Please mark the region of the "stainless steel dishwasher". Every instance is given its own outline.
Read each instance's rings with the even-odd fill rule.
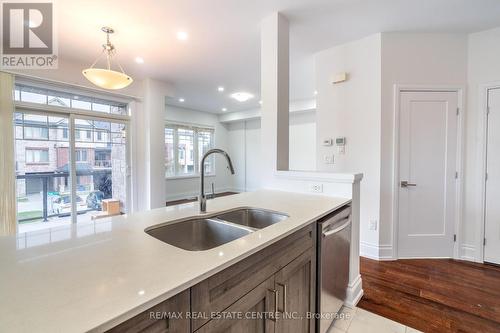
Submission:
[[[344,303],[349,280],[349,268],[351,233],[351,206],[345,206],[321,219],[318,222],[318,250],[317,299],[317,312],[320,316],[317,325],[319,333],[327,332],[332,323],[335,319],[336,313],[340,310]]]

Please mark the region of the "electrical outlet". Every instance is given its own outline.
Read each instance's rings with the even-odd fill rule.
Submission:
[[[377,230],[378,222],[377,220],[370,220],[369,223],[369,230],[375,231]]]
[[[311,184],[310,187],[310,191],[314,193],[323,193],[323,184]]]

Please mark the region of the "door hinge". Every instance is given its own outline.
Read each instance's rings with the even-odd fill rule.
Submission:
[[[458,235],[454,234],[453,239],[454,242],[456,242],[457,238],[457,236]]]
[[[458,116],[460,112],[459,110],[460,110],[457,106],[456,115]]]
[[[456,171],[455,174],[455,179],[458,179],[458,171]]]

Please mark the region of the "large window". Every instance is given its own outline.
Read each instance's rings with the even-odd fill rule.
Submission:
[[[213,147],[214,143],[214,129],[190,126],[167,124],[165,128],[165,153],[166,176],[170,177],[194,175],[199,173],[201,159],[204,153]],[[212,174],[215,172],[214,157],[210,156],[205,164],[205,170],[206,174]]]
[[[14,115],[17,209],[18,232],[24,232],[55,227],[65,224],[80,222],[88,222],[106,215],[104,201],[111,205],[119,205],[119,212],[126,213],[128,209],[127,192],[128,181],[127,177],[128,163],[127,142],[128,116],[128,105],[110,100],[102,100],[91,97],[20,85],[15,86],[16,111]],[[45,110],[40,104],[58,106],[57,110],[48,106]],[[108,113],[105,118],[101,117],[103,112]],[[33,111],[34,103],[39,104]]]

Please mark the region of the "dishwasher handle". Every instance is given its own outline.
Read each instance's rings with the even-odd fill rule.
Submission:
[[[344,229],[348,226],[350,225],[351,221],[350,216],[347,217],[343,219],[347,221],[346,222],[339,226],[322,233],[323,238],[324,237],[327,237],[336,233]]]

